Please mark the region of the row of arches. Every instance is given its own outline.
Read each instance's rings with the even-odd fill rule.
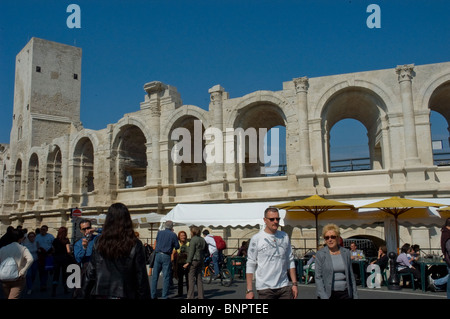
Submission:
[[[136,117],[131,121],[116,123],[110,147],[102,147],[106,152],[99,154],[100,137],[94,137],[103,133],[81,131],[72,149],[64,153],[64,148],[55,143],[45,156],[33,151],[25,164],[20,156],[14,164],[13,182],[14,188],[13,200],[25,199],[34,200],[56,197],[62,190],[64,179],[70,180],[72,184],[67,186],[67,192],[81,194],[93,192],[98,186],[96,182],[98,165],[96,156],[107,156],[110,162],[108,184],[110,190],[142,187],[148,185],[152,168],[149,164],[151,158],[168,158],[168,166],[163,165],[161,169],[168,169],[166,183],[172,184],[208,181],[209,167],[202,153],[201,161],[175,163],[170,153],[178,141],[171,139],[172,132],[177,128],[184,128],[190,133],[191,145],[196,143],[195,122],[202,121],[200,136],[204,135],[209,126],[207,111],[195,110],[195,112],[185,112],[163,128],[160,143],[167,143],[166,156],[154,153],[155,148],[150,138],[151,129]],[[390,115],[386,100],[376,92],[362,87],[346,87],[329,95],[320,114],[320,140],[313,134],[309,137],[314,149],[318,143],[322,149],[322,157],[315,162],[314,153],[311,160],[315,171],[320,170],[331,173],[341,170],[351,170],[368,169],[373,170],[390,168],[391,147],[389,139]],[[260,97],[251,102],[247,101],[245,106],[236,108],[234,112],[224,123],[245,132],[253,128],[258,133],[263,129],[264,134],[257,134],[256,140],[252,140],[250,135],[244,135],[243,143],[239,144],[235,134],[233,141],[235,158],[233,171],[236,179],[281,175],[288,175],[290,165],[298,160],[292,156],[292,134],[303,128],[291,128],[299,123],[291,120],[295,111],[289,111],[289,106],[284,103]],[[450,118],[450,81],[446,81],[435,89],[430,95],[429,110],[440,118],[437,131],[431,120],[431,129],[430,145],[435,136],[449,136],[442,124],[448,125]],[[365,147],[354,151],[343,148],[350,138]],[[362,159],[366,161],[362,164],[347,163],[341,164],[343,160]],[[237,156],[242,151],[245,159],[242,163],[237,160]],[[206,140],[201,138],[201,150],[205,150]],[[182,152],[194,152],[196,148],[190,148]],[[273,154],[278,154],[276,161]],[[312,134],[313,129],[307,128]],[[447,149],[449,143],[444,143]]]

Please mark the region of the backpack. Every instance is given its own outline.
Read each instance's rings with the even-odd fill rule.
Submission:
[[[220,251],[221,251],[227,248],[226,243],[221,236],[213,236],[214,239],[216,244],[216,248]]]
[[[18,267],[15,261],[12,257],[7,257],[0,265],[0,281],[12,281],[16,280],[19,276],[19,272]]]

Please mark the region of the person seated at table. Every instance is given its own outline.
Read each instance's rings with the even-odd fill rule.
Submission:
[[[350,247],[351,259],[353,260],[357,260],[364,259],[364,255],[362,251],[363,250],[359,250],[355,242],[351,242]]]
[[[410,262],[407,255],[411,253],[411,245],[407,243],[405,243],[401,248],[401,252],[398,256],[396,260],[397,266],[397,272],[400,273],[412,273],[414,278],[415,284],[416,287],[420,286],[421,276],[421,275],[420,271],[413,266]]]
[[[379,266],[380,267],[380,271],[383,272],[387,267],[389,262],[389,258],[387,255],[387,248],[385,245],[381,245],[378,250],[378,255],[377,259],[371,262],[371,264],[375,264]]]
[[[247,255],[248,247],[249,245],[248,241],[243,241],[241,246],[238,251],[237,256],[244,257],[248,256]]]

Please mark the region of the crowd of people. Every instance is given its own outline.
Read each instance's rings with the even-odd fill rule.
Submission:
[[[195,226],[191,227],[189,236],[184,230],[175,234],[172,221],[165,222],[165,229],[159,231],[152,246],[143,244],[133,226],[128,207],[120,202],[110,206],[102,229],[93,228],[90,219],[84,219],[78,224],[83,237],[71,245],[66,227],[59,227],[56,237],[49,233],[46,224],[31,232],[21,228],[8,227],[6,234],[0,238],[0,276],[9,261],[14,260],[17,274],[11,279],[1,281],[5,298],[18,299],[25,288],[27,294],[32,294],[34,282],[38,274],[40,291],[46,291],[48,279],[51,273],[51,296],[55,296],[58,285],[64,286],[64,293],[69,293],[66,283],[68,264],[77,263],[81,269],[81,286],[72,292],[74,298],[117,299],[147,299],[168,298],[174,277],[178,282],[178,297],[184,297],[184,283],[186,283],[186,298],[204,299],[202,272],[206,255],[211,257],[216,277],[220,273],[219,269],[223,256],[219,243],[208,231]],[[277,208],[269,207],[264,212],[264,227],[239,249],[238,255],[246,257],[246,299],[296,299],[298,295],[298,280],[292,247],[288,234],[279,229],[280,216]],[[313,254],[314,271],[317,299],[358,299],[357,281],[351,260],[363,257],[353,244],[348,249],[343,247],[339,227],[330,223],[323,228],[324,247]],[[421,278],[417,263],[418,247],[405,244],[396,260],[398,273],[411,273],[418,284]],[[450,217],[442,228],[441,244],[443,256],[450,274]],[[380,246],[377,258],[371,262],[383,270],[388,266],[389,260],[385,246]],[[447,297],[450,298],[449,275],[439,280],[429,279],[431,286],[447,289]],[[158,281],[162,271],[162,294],[158,295]],[[147,266],[151,268],[150,280]]]

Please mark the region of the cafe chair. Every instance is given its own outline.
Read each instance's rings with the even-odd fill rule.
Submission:
[[[414,277],[412,273],[398,273],[399,279],[401,279],[403,282],[403,287],[405,287],[405,283],[408,281],[412,282],[411,283],[411,286],[414,291],[415,289]]]

